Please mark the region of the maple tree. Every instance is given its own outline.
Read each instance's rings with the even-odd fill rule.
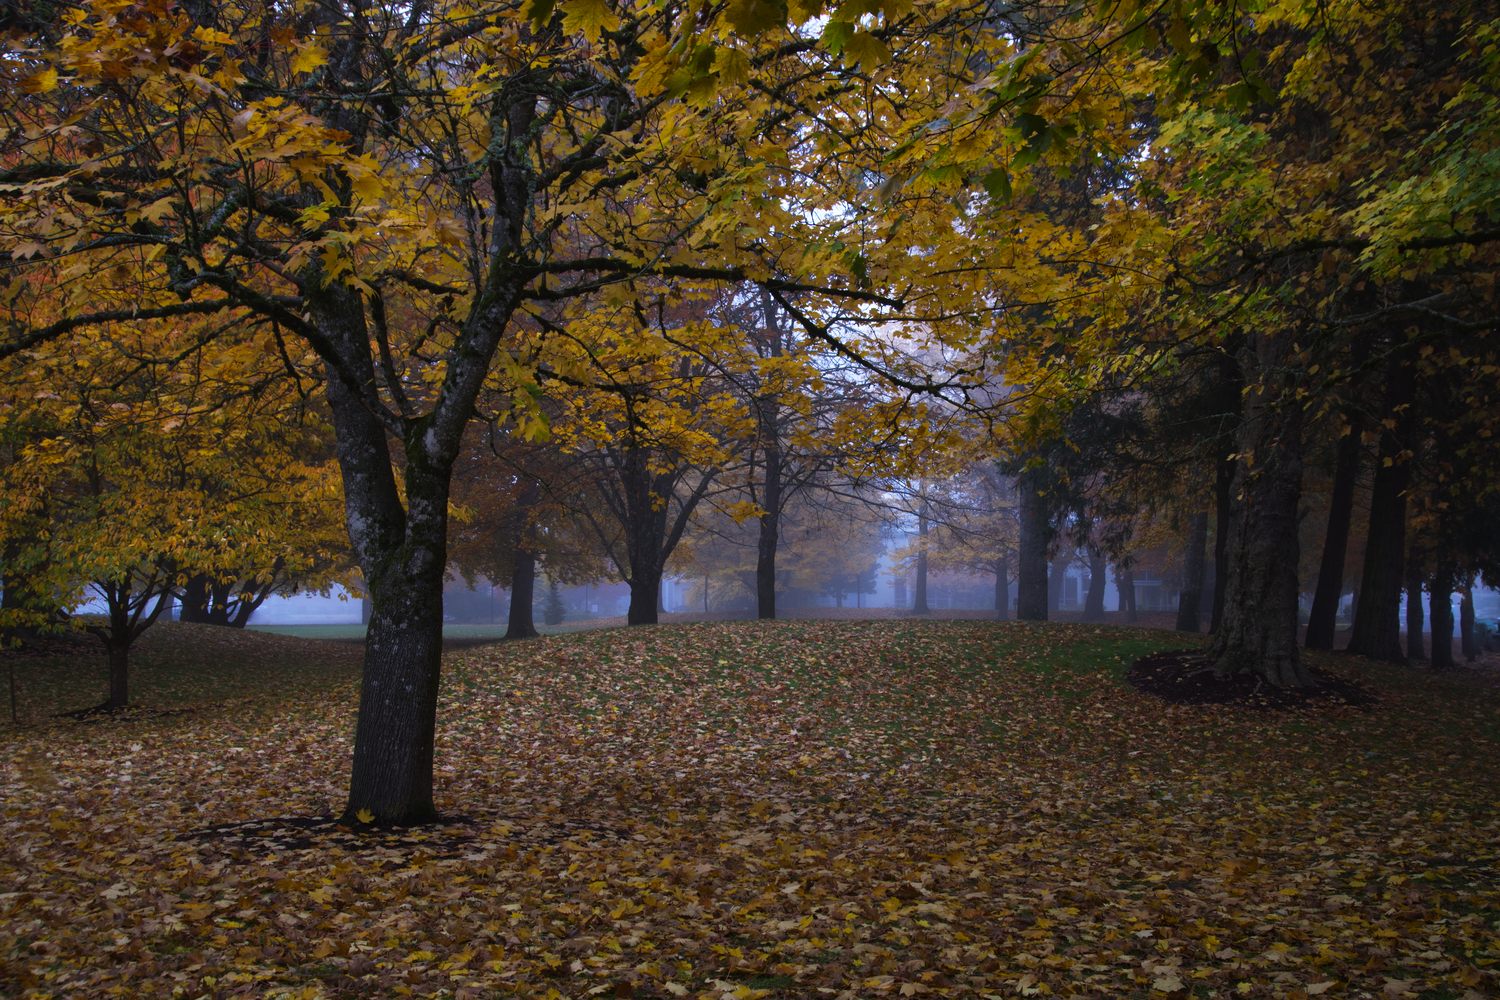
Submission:
[[[223,3],[181,8],[102,1],[69,8],[54,26],[22,28],[27,56],[9,63],[5,114],[16,129],[3,176],[5,248],[16,265],[58,267],[59,283],[14,302],[5,354],[111,325],[227,313],[280,348],[292,339],[311,348],[337,439],[351,547],[372,599],[366,685],[346,816],[391,822],[428,820],[450,476],[479,394],[495,376],[513,393],[511,414],[522,434],[542,434],[538,380],[590,383],[596,346],[618,336],[649,342],[639,318],[680,283],[757,280],[805,327],[820,334],[888,313],[903,301],[862,285],[910,285],[903,271],[945,266],[908,252],[931,238],[836,211],[863,183],[849,172],[851,146],[823,142],[838,131],[804,113],[802,100],[825,100],[879,132],[863,84],[903,32],[920,39],[928,19],[872,10],[893,27],[879,38],[850,11],[832,20],[823,41],[787,34],[760,11],[614,7],[592,0],[457,7],[310,8],[303,14]],[[803,188],[795,211],[783,200],[794,155],[801,177],[823,177],[825,189]],[[902,80],[921,81],[926,69],[912,59]]]
[[[69,621],[68,611],[92,593],[107,607],[101,621],[84,616],[76,624],[99,637],[107,650],[111,683],[107,709],[127,705],[128,650],[167,607],[183,580],[202,574],[214,579],[260,566],[268,579],[284,569],[307,576],[328,572],[338,551],[337,490],[319,460],[322,422],[253,352],[228,353],[215,364],[155,361],[173,344],[194,343],[198,332],[164,327],[90,342],[82,353],[36,348],[0,362],[0,381],[8,419],[25,427],[29,439],[3,471],[9,501],[0,510],[0,531],[34,569],[28,584],[51,595],[51,624]]]

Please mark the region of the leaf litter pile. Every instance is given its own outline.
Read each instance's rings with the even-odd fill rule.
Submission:
[[[475,649],[447,657],[439,735],[438,794],[448,825],[409,830],[343,830],[327,818],[342,799],[357,692],[346,671],[254,702],[111,725],[50,724],[7,734],[0,900],[0,993],[40,997],[697,997],[726,1000],[778,997],[1018,996],[1483,998],[1500,992],[1500,826],[1495,793],[1500,691],[1488,684],[1324,655],[1317,664],[1353,676],[1379,696],[1364,708],[1325,701],[1280,713],[1226,705],[1171,705],[1130,688],[1124,673],[1138,657],[1183,644],[1181,635],[1118,627],[953,621],[785,622],[709,624],[591,633]]]

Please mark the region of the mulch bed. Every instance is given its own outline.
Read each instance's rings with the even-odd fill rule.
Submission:
[[[1278,688],[1248,674],[1220,677],[1213,672],[1213,661],[1196,648],[1158,652],[1136,660],[1127,673],[1127,680],[1138,690],[1177,705],[1234,704],[1260,710],[1292,710],[1318,705],[1370,706],[1378,700],[1374,693],[1357,683],[1320,670],[1311,669],[1318,686],[1302,688]]]

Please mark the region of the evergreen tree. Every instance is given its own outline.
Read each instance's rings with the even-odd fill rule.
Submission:
[[[562,624],[566,617],[566,609],[560,596],[557,584],[553,581],[550,585],[543,607],[543,617],[545,624],[554,626]]]

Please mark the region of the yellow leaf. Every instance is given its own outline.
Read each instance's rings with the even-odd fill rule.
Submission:
[[[363,200],[367,202],[379,201],[385,191],[385,184],[379,176],[373,173],[365,173],[354,178],[351,185],[354,192]]]
[[[167,196],[156,201],[142,210],[140,215],[153,223],[159,222],[163,216],[169,214],[172,208],[173,196]]]
[[[843,53],[846,65],[857,62],[863,72],[869,72],[879,65],[890,61],[891,56],[889,50],[883,42],[867,31],[858,31],[844,44]]]
[[[785,0],[733,0],[726,9],[726,17],[737,33],[746,36],[753,36],[785,24],[788,12]]]
[[[356,816],[359,822],[368,824],[374,821],[374,815],[368,808],[357,811]]]
[[[58,82],[58,75],[55,69],[49,67],[29,77],[22,81],[22,87],[27,93],[34,94],[47,92],[56,89]]]
[[[325,53],[314,44],[310,44],[298,50],[291,63],[291,71],[296,72],[311,72],[318,67],[327,63],[328,59]]]
[[[582,32],[591,43],[597,41],[602,30],[616,30],[619,25],[618,18],[610,9],[606,0],[571,0],[562,5],[563,19],[563,27],[566,32]]]
[[[721,47],[715,51],[713,67],[723,84],[742,84],[749,80],[749,63],[743,54],[733,48]]]

